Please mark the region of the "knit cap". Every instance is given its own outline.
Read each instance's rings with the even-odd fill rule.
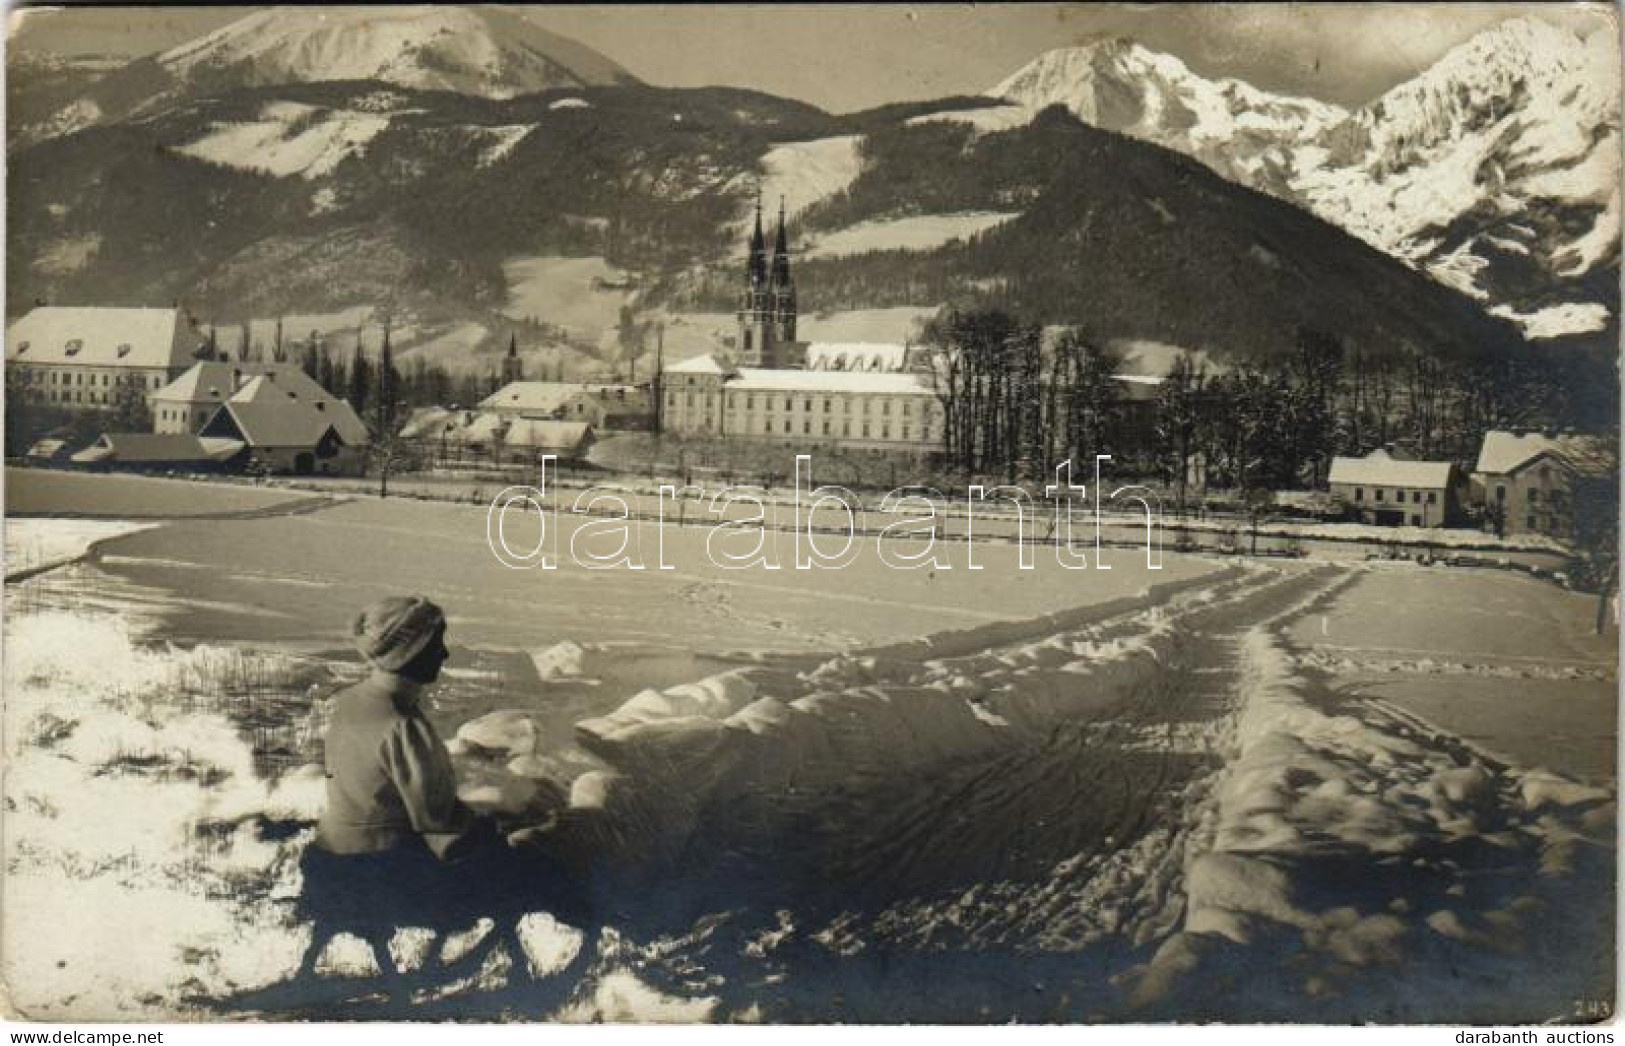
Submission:
[[[363,610],[353,622],[352,633],[357,649],[372,665],[389,672],[397,672],[424,649],[445,620],[444,613],[436,604],[421,596],[391,596],[380,600]]]

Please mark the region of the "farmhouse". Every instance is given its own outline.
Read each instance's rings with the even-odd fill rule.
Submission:
[[[116,468],[122,471],[167,471],[181,469],[188,471],[225,471],[240,465],[246,449],[242,441],[234,439],[201,438],[195,435],[181,434],[126,433],[101,435],[91,446],[71,456],[72,464],[97,468]]]
[[[320,396],[312,396],[269,374],[256,375],[218,406],[196,433],[200,437],[239,440],[246,446],[246,464],[274,473],[355,475],[362,471],[368,439],[367,429],[347,402],[330,396],[312,383]]]
[[[1613,455],[1599,438],[1574,435],[1547,435],[1496,430],[1485,434],[1472,479],[1474,492],[1484,501],[1487,520],[1502,534],[1539,533],[1561,538],[1573,536],[1576,489],[1587,480],[1605,476],[1617,467]]]
[[[1459,482],[1454,463],[1406,460],[1385,448],[1379,448],[1363,457],[1334,457],[1330,468],[1329,483],[1333,499],[1365,523],[1378,525],[1434,527],[1447,526],[1459,513]]]
[[[224,402],[234,396],[256,377],[264,377],[270,384],[307,402],[329,401],[335,399],[296,365],[285,363],[262,363],[205,361],[194,364],[179,377],[149,395],[147,399],[156,433],[196,433]]]
[[[478,404],[478,410],[513,419],[583,422],[596,430],[621,431],[648,430],[652,425],[652,407],[648,387],[623,383],[576,383],[541,381],[515,381],[507,384]]]
[[[470,459],[498,464],[517,461],[534,463],[546,454],[564,461],[577,460],[585,456],[594,441],[594,429],[588,422],[514,417],[491,411],[468,411],[428,407],[415,410],[400,431],[401,438],[414,442],[427,454],[443,462]]]
[[[190,367],[205,348],[205,340],[185,311],[173,308],[39,307],[32,310],[9,327],[5,347],[7,393],[17,401],[77,410],[111,411],[124,399],[156,391]]]

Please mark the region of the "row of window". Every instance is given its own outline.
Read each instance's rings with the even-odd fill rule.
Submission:
[[[1423,502],[1423,491],[1399,489],[1395,491],[1394,503],[1405,503],[1408,492],[1410,502],[1419,504]],[[1386,488],[1374,488],[1374,501],[1380,503],[1385,502]],[[1365,487],[1356,487],[1354,491],[1354,501],[1359,502],[1365,501]],[[1437,491],[1425,491],[1426,495],[1425,501],[1429,504],[1437,504]]]
[[[100,386],[106,388],[114,385],[123,386],[127,384],[148,385],[155,390],[163,385],[163,376],[156,374],[149,376],[139,373],[88,372],[79,370],[69,371],[45,371],[32,368],[18,368],[15,379],[22,385]]]
[[[867,420],[860,422],[856,432],[852,420],[841,420],[838,434],[831,419],[822,420],[816,433],[811,419],[803,419],[798,427],[791,419],[752,419],[753,423],[746,425],[740,434],[747,435],[816,435],[831,437],[891,440],[895,437],[899,441],[911,441],[915,436],[915,428],[905,423],[894,430],[890,423],[874,424]],[[702,425],[698,426],[700,431],[716,431],[714,417],[707,415]],[[919,431],[919,437],[925,441],[931,438],[931,430],[927,427]]]
[[[843,397],[822,396],[819,409],[824,413],[845,413],[850,411],[869,415],[876,401],[868,396],[856,399],[858,407],[852,408],[849,400]],[[798,397],[769,395],[761,396],[762,406],[770,413],[780,406],[787,412],[796,412]],[[914,414],[914,405],[909,399],[896,401],[897,413],[906,418]],[[806,396],[799,399],[800,409],[808,414],[815,411],[815,397]],[[879,401],[879,415],[888,416],[893,414],[894,400],[883,399]],[[758,408],[758,397],[754,393],[744,396],[743,408],[749,412]],[[692,408],[697,404],[695,392],[689,391],[684,394],[682,405]],[[679,405],[678,392],[668,391],[666,406],[674,409]],[[736,412],[742,407],[738,397],[734,397],[727,404]],[[714,405],[714,396],[707,394],[703,403],[709,408]]]

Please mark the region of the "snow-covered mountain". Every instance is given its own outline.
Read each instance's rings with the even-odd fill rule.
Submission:
[[[1520,321],[1534,337],[1595,330],[1605,327],[1610,309],[1599,301],[1576,300],[1562,285],[1580,283],[1618,261],[1620,232],[1620,72],[1615,38],[1600,30],[1584,40],[1568,30],[1533,18],[1502,22],[1458,46],[1432,66],[1354,113],[1317,145],[1299,151],[1291,186],[1294,196],[1318,214],[1490,305],[1492,310]]]
[[[1192,72],[1181,60],[1119,37],[1044,53],[987,92],[1032,113],[1052,105],[1060,104],[1087,123],[1154,142],[1200,159],[1220,173],[1254,187],[1267,188],[1278,185],[1296,148],[1318,140],[1329,128],[1348,118],[1341,107],[1312,99],[1272,94],[1235,79],[1210,80]]]
[[[445,91],[498,100],[541,91],[638,83],[625,69],[591,48],[538,27],[516,13],[494,6],[422,6],[404,7],[278,7],[259,10],[165,52],[137,59],[112,69],[74,70],[51,76],[9,77],[8,150],[132,116],[146,116],[204,98],[244,88],[321,82],[374,80],[404,88]]]
[[[631,76],[614,62],[587,47],[547,31],[512,13],[495,7],[413,6],[409,7],[282,7],[258,11],[158,56],[158,63],[179,79],[229,79],[233,86],[343,80],[378,80],[404,87],[445,90],[498,99],[561,87],[597,86],[629,81]]]
[[[1204,79],[1178,59],[1117,38],[1044,53],[987,92],[1008,104],[989,110],[934,114],[919,119],[957,119],[989,132],[1024,123],[1045,107],[1059,104],[1091,124],[1147,140],[1195,157],[1228,178],[1293,202],[1484,303],[1538,338],[1601,330],[1614,312],[1613,270],[1619,259],[1619,65],[1615,39],[1603,30],[1586,38],[1537,18],[1511,18],[1454,48],[1426,70],[1353,113],[1317,100],[1272,94],[1235,79]]]

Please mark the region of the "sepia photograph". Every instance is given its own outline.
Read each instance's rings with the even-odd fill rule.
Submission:
[[[1611,1043],[1618,977],[1621,13],[1612,3],[576,4],[263,7],[19,3],[5,8],[3,777],[0,782],[0,1014],[18,1027],[332,1022],[825,1025],[1432,1026],[1439,1041],[1504,1042],[1478,1027],[1542,1027],[1542,1042]]]

